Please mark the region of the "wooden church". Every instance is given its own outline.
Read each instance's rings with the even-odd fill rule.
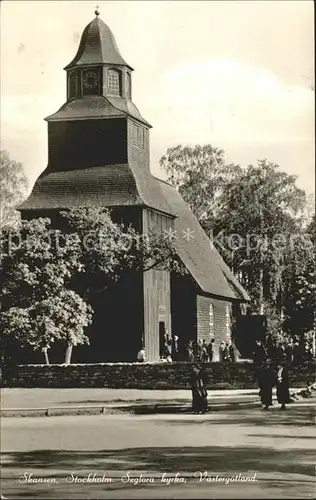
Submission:
[[[97,17],[84,28],[77,54],[66,67],[67,100],[57,112],[47,117],[48,127],[48,166],[36,181],[30,197],[19,207],[23,219],[47,216],[53,219],[59,211],[75,206],[100,206],[110,208],[113,220],[131,224],[140,234],[153,230],[172,230],[178,255],[189,274],[180,277],[166,271],[152,270],[141,274],[99,297],[99,304],[93,304],[95,315],[90,334],[90,346],[74,349],[73,362],[134,361],[143,341],[148,361],[159,361],[165,329],[177,336],[182,343],[196,339],[215,340],[215,355],[220,342],[229,340],[232,315],[239,314],[240,304],[248,301],[249,297],[220,256],[177,190],[169,184],[153,176],[150,171],[149,134],[151,126],[141,114],[132,99],[132,68],[121,56],[112,32],[95,11]]]

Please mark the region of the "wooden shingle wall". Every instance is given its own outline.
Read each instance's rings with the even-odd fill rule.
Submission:
[[[231,308],[231,306],[229,302],[218,300],[203,296],[197,295],[197,333],[198,339],[205,340],[208,342],[213,338],[215,339],[214,352],[214,361],[218,361],[219,346],[222,341],[228,342],[230,339],[230,320],[228,314]],[[212,308],[214,314],[210,314],[210,310]]]

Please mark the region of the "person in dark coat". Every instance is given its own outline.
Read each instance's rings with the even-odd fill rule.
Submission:
[[[231,341],[229,345],[229,358],[231,362],[236,362],[236,351],[234,343]]]
[[[254,352],[253,357],[254,363],[258,364],[259,365],[264,362],[267,358],[267,352],[261,340],[256,340],[256,342],[254,348]]]
[[[281,405],[280,410],[286,410],[286,404],[291,402],[289,391],[289,380],[288,369],[287,364],[285,358],[279,363],[277,372],[276,383],[277,399],[279,404]]]
[[[214,347],[215,339],[213,338],[209,344],[208,343],[207,349],[209,357],[209,361],[212,362],[214,354]]]
[[[293,346],[293,364],[297,364],[296,365],[300,364],[301,360],[300,358],[301,352],[301,351],[300,347],[299,342],[296,341]]]
[[[279,343],[277,347],[277,352],[276,363],[278,364],[282,362],[285,358],[286,352],[284,344],[280,343]]]
[[[266,340],[266,351],[268,358],[273,359],[275,359],[276,355],[276,349],[275,342],[271,334],[268,334]]]
[[[207,380],[204,370],[197,365],[193,365],[191,377],[192,402],[192,410],[194,414],[205,414],[207,410],[208,406],[207,395],[208,395],[206,387]]]
[[[263,410],[268,410],[270,405],[272,407],[272,390],[276,383],[275,371],[273,369],[270,359],[267,359],[259,368],[257,372],[257,378],[259,389],[259,394],[261,401],[262,405],[264,406]]]

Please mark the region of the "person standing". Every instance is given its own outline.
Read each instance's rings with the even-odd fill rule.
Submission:
[[[178,336],[173,334],[172,337],[172,360],[177,361],[179,360],[179,338]]]
[[[270,358],[266,360],[266,361],[262,363],[258,370],[257,374],[257,378],[259,389],[259,394],[261,401],[262,405],[264,406],[263,410],[268,410],[270,405],[272,407],[272,390],[276,383],[275,378],[275,373],[272,367]]]
[[[225,342],[223,341],[221,341],[219,348],[219,361],[222,362],[224,361],[225,357]]]
[[[300,347],[299,342],[295,341],[294,345],[293,346],[293,364],[299,365],[301,360],[300,359]]]
[[[229,358],[231,362],[235,363],[236,361],[236,349],[234,343],[231,341],[229,345]]]
[[[275,357],[275,343],[273,338],[271,334],[270,333],[267,335],[266,342],[266,347],[267,357],[271,359],[274,359]]]
[[[164,358],[168,361],[172,361],[172,357],[171,359],[172,353],[172,340],[168,330],[165,330],[164,339]]]
[[[187,352],[187,359],[189,362],[193,362],[194,360],[194,351],[193,344],[192,340],[189,340],[189,341],[186,348]]]
[[[286,351],[285,345],[281,342],[279,342],[277,348],[277,356],[276,361],[278,365],[285,357]]]
[[[280,410],[286,410],[286,404],[291,402],[289,391],[289,379],[287,363],[284,357],[283,360],[279,363],[278,368],[276,382],[277,399],[279,404],[281,405]]]
[[[264,361],[267,357],[267,353],[264,346],[261,341],[262,340],[256,340],[255,344],[253,357],[254,363],[258,364],[259,365],[264,362]]]
[[[196,343],[196,354],[195,358],[198,362],[202,362],[203,354],[203,343],[201,339],[198,339]]]
[[[215,340],[214,337],[208,345],[207,348],[209,359],[210,362],[212,362],[214,354],[214,346]]]
[[[202,362],[209,362],[209,358],[208,347],[206,340],[203,340],[202,348],[201,359]]]
[[[207,382],[206,374],[205,374],[204,370],[197,365],[193,365],[191,376],[192,405],[192,410],[194,414],[205,414],[208,408],[208,404],[207,397],[208,395],[206,386]]]
[[[229,345],[227,341],[224,346],[223,359],[223,361],[228,362],[230,361],[229,349]]]

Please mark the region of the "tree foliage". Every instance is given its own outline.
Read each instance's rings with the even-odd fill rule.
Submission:
[[[280,171],[278,165],[264,160],[255,165],[250,165],[243,169],[234,183],[227,187],[222,198],[223,202],[215,226],[215,235],[221,231],[227,236],[223,240],[227,249],[231,251],[230,264],[241,276],[242,281],[248,289],[257,307],[263,300],[276,304],[281,289],[286,255],[295,242],[294,235],[299,240],[303,237],[299,215],[304,207],[305,199],[305,193],[295,186],[296,177]]]
[[[315,315],[316,309],[316,270],[315,247],[315,216],[314,219],[307,228],[304,234],[304,240],[298,241],[293,250],[289,255],[283,281],[284,285],[283,290],[283,305],[285,316],[284,326],[286,331],[290,332],[292,336],[302,339],[306,333],[310,333],[315,330],[316,324],[316,319]]]
[[[2,312],[1,319],[2,334],[4,338],[4,343],[9,342],[13,338],[19,341],[22,346],[30,346],[35,350],[40,350],[44,351],[50,348],[54,342],[61,341],[67,345],[71,345],[75,346],[80,344],[89,343],[89,339],[85,333],[85,329],[90,325],[92,318],[92,310],[81,297],[72,290],[60,289],[57,295],[53,295],[41,300],[37,300],[25,307],[14,306],[9,309]]]
[[[214,240],[214,244],[250,294],[255,310],[260,311],[265,310],[273,318],[280,317],[281,311],[286,310],[287,326],[289,328],[288,318],[298,318],[298,311],[308,319],[303,328],[304,332],[310,323],[312,305],[310,299],[314,279],[311,270],[314,257],[310,234],[315,233],[315,221],[306,230],[306,221],[311,219],[311,197],[307,201],[305,192],[296,186],[296,177],[281,171],[278,165],[267,160],[260,160],[256,164],[243,167],[236,165],[226,164],[223,151],[210,145],[187,147],[181,145],[169,149],[159,162],[168,176],[168,181],[178,188],[181,194],[189,204],[202,226]]]
[[[113,222],[108,211],[100,208],[74,208],[60,214],[63,230],[57,229],[49,218],[40,218],[29,221],[23,220],[15,231],[8,228],[3,231],[1,246],[0,269],[3,278],[0,285],[0,292],[2,308],[0,315],[0,325],[5,342],[14,337],[23,345],[28,345],[35,349],[47,350],[55,342],[62,342],[66,347],[88,342],[86,330],[92,320],[92,310],[90,304],[93,295],[119,282],[127,273],[144,272],[152,268],[181,270],[177,262],[175,252],[167,238],[163,234],[140,235],[131,227],[127,228]]]
[[[77,286],[81,291],[85,290],[85,296],[103,291],[130,273],[145,272],[153,268],[174,270],[178,272],[182,272],[176,256],[176,252],[164,234],[154,231],[144,234],[139,234],[132,226],[125,228],[123,224],[118,224],[112,221],[109,210],[93,207],[91,208],[74,208],[67,212],[61,212],[63,232],[65,246],[72,252],[72,258],[79,263],[77,270],[72,276],[72,285],[76,290]]]
[[[15,207],[22,201],[28,186],[27,178],[24,173],[22,164],[10,159],[8,152],[4,151],[0,151],[0,227],[15,225],[18,219],[18,214],[15,210]]]
[[[227,187],[232,184],[241,171],[240,166],[233,164],[228,164],[225,162],[224,151],[209,145],[195,145],[193,148],[181,145],[179,145],[173,148],[169,148],[160,161],[161,166],[168,176],[168,181],[177,188],[198,219],[200,223],[205,230],[211,230],[215,219],[221,206],[223,193]]]

